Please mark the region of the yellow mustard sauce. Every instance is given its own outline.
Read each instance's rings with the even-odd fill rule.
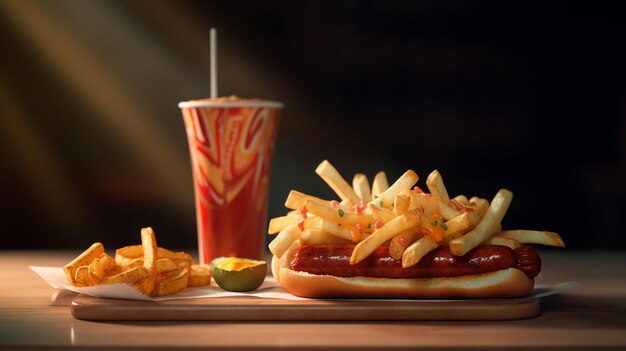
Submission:
[[[234,257],[230,257],[225,260],[219,264],[218,268],[230,271],[239,271],[246,268],[251,267],[258,265],[257,263],[244,260]]]

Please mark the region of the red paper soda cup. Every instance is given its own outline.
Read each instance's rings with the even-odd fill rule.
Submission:
[[[208,263],[214,258],[224,256],[257,259],[263,259],[265,240],[269,181],[274,145],[283,103],[257,99],[241,99],[236,97],[222,98],[186,101],[180,103],[186,131],[192,167],[195,198],[199,256],[201,263]]]

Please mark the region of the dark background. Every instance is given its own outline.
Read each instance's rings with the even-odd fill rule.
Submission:
[[[530,2],[501,5],[495,2],[379,1],[285,2],[263,1],[32,1],[0,0],[0,218],[3,249],[82,248],[97,240],[112,248],[139,242],[139,228],[150,225],[155,229],[161,247],[196,248],[192,182],[186,138],[177,102],[209,96],[209,27],[218,27],[220,94],[272,99],[285,102],[273,168],[269,216],[281,215],[287,193],[292,188],[326,198],[333,194],[313,172],[318,163],[328,158],[349,181],[356,171],[371,176],[384,169],[392,181],[410,167],[420,175],[420,186],[433,168],[441,172],[451,195],[475,195],[490,199],[503,186],[516,194],[502,226],[558,231],[571,249],[625,249],[626,153],[626,22],[620,9],[588,1],[583,4]]]

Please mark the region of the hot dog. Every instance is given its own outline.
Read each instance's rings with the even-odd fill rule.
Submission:
[[[461,257],[453,256],[446,247],[441,247],[425,256],[417,265],[404,269],[399,262],[390,257],[386,246],[381,246],[365,260],[355,265],[349,265],[349,259],[353,245],[325,245],[303,246],[296,240],[281,258],[273,257],[272,264],[272,272],[279,283],[289,292],[298,296],[320,298],[472,298],[499,297],[519,297],[527,295],[532,289],[534,285],[533,277],[539,273],[541,262],[535,248],[524,246],[515,250],[502,246],[488,245],[480,246]]]
[[[415,185],[419,177],[414,171],[408,170],[390,185],[384,173],[377,173],[371,188],[363,174],[355,175],[352,187],[326,159],[317,167],[316,172],[335,192],[341,200],[326,200],[291,190],[284,205],[291,210],[286,216],[271,219],[267,233],[278,235],[268,246],[272,254],[272,271],[278,283],[292,294],[305,297],[330,298],[490,298],[521,297],[530,293],[534,285],[534,278],[541,270],[541,260],[535,249],[523,244],[536,244],[564,247],[564,242],[557,233],[531,230],[503,230],[502,223],[513,197],[513,192],[501,188],[491,200],[461,195],[450,197],[439,172],[435,170],[425,179],[430,194]]]

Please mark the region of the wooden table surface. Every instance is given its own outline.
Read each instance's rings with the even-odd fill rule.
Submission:
[[[456,349],[460,347],[472,349],[499,348],[516,349],[571,348],[588,349],[626,349],[626,252],[583,252],[542,250],[544,279],[549,282],[578,281],[580,286],[562,294],[542,299],[542,313],[540,317],[526,320],[499,322],[244,322],[91,322],[73,319],[69,306],[75,294],[52,289],[29,269],[28,265],[61,266],[78,253],[63,251],[0,251],[0,347],[15,346],[35,348],[81,347],[85,348],[125,346],[142,347],[257,349],[281,348],[328,349],[354,348],[359,349],[421,348]]]

